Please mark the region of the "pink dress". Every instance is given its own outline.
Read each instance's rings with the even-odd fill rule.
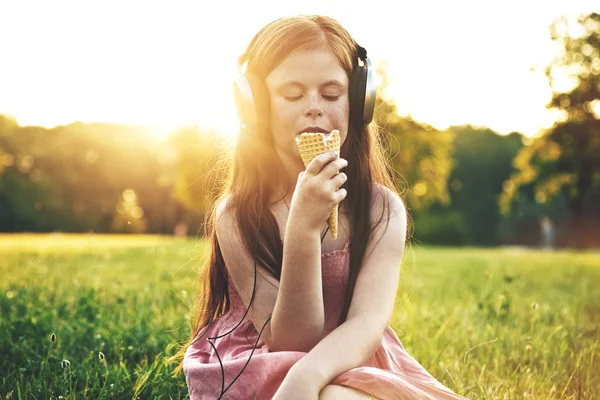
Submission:
[[[361,390],[383,400],[408,399],[466,399],[455,394],[435,379],[413,358],[407,353],[394,331],[388,326],[385,331],[380,346],[373,355],[360,366],[343,373],[330,383]],[[183,363],[184,372],[191,400],[217,399],[221,393],[222,377],[221,367],[216,354],[206,338],[218,336],[234,327],[244,315],[245,308],[234,286],[230,283],[229,290],[231,304],[230,311],[213,322],[204,336],[187,349]],[[290,351],[272,352],[261,338],[250,361],[241,375],[225,393],[221,399],[271,399],[293,364],[307,353]],[[322,274],[326,329],[328,333],[336,328],[343,303],[349,268],[349,242],[344,249],[322,254]],[[230,334],[213,342],[223,365],[226,388],[245,365],[259,334],[247,315],[240,326]]]

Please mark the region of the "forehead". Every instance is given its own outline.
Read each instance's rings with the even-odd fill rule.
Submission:
[[[348,78],[344,69],[342,68],[337,59],[331,51],[324,49],[316,50],[298,51],[291,54],[270,73],[266,78],[266,83],[268,87],[274,89],[291,81],[301,82],[306,85],[320,85],[327,81],[336,80],[347,86],[348,84]]]

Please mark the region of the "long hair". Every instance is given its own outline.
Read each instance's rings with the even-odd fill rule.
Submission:
[[[273,148],[273,138],[268,125],[269,100],[264,85],[264,78],[292,52],[326,47],[332,52],[349,77],[357,61],[357,44],[343,27],[333,18],[321,16],[298,16],[279,19],[269,24],[257,33],[240,59],[240,63],[247,63],[247,74],[251,76],[261,122],[253,132],[241,131],[238,136],[231,166],[220,192],[211,206],[205,225],[205,236],[209,244],[210,256],[199,274],[197,298],[192,311],[193,317],[191,321],[192,332],[188,341],[171,360],[181,360],[188,346],[192,344],[203,328],[207,327],[217,318],[229,310],[229,281],[216,234],[216,207],[227,197],[227,207],[235,216],[245,247],[249,254],[253,254],[256,245],[256,262],[273,276],[280,280],[283,252],[279,230],[274,216],[270,211],[270,203],[278,181],[283,176],[272,176],[284,168],[275,168],[281,164]],[[351,302],[356,280],[365,256],[367,245],[373,231],[389,214],[389,205],[385,200],[383,210],[374,225],[370,224],[372,199],[376,183],[396,192],[377,127],[372,123],[367,126],[350,126],[347,138],[340,150],[340,156],[350,161],[345,170],[348,178],[344,186],[348,193],[343,202],[350,221],[350,259],[349,278],[339,324],[345,321]],[[182,368],[181,362],[175,371],[175,376]]]

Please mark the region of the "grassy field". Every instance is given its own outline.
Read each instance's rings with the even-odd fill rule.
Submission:
[[[194,294],[198,260],[204,253],[204,247],[196,242],[148,236],[54,235],[0,236],[0,398],[25,399],[75,398],[116,399],[187,398],[184,376],[170,378],[174,366],[165,365],[164,357],[175,353],[175,344],[187,338],[189,310]],[[551,253],[522,249],[468,249],[415,247],[406,251],[392,326],[410,353],[446,386],[471,399],[600,399],[600,253],[562,252]]]

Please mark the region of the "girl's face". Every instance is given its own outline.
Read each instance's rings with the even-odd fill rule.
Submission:
[[[339,130],[342,145],[345,142],[348,130],[349,106],[348,89],[348,77],[336,58],[328,49],[301,51],[292,53],[267,76],[265,81],[270,96],[271,106],[271,128],[277,150],[287,155],[301,160],[296,144],[296,137],[303,132],[324,132],[328,133],[335,129]]]

